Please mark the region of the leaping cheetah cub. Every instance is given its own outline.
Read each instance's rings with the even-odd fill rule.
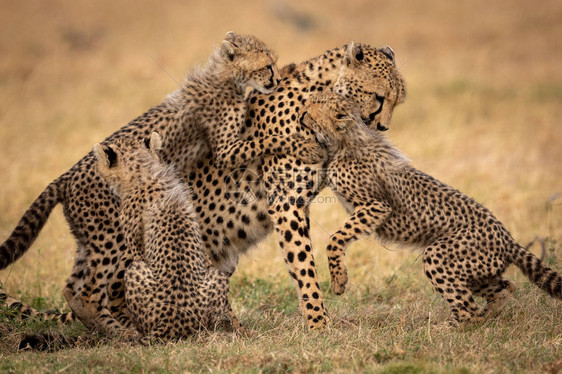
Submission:
[[[194,212],[189,190],[177,175],[173,166],[161,164],[157,154],[161,149],[162,143],[158,133],[152,133],[148,149],[141,148],[127,152],[112,144],[95,144],[94,149],[99,173],[121,199],[119,221],[123,229],[128,251],[133,260],[125,272],[125,299],[134,324],[141,333],[165,340],[179,339],[199,330],[211,328],[218,322],[232,318],[235,325],[239,325],[232,313],[228,299],[229,284],[227,276],[212,266],[209,257],[203,251],[198,220]]]
[[[480,319],[490,312],[499,311],[506,297],[516,289],[512,282],[502,279],[502,275],[509,264],[513,263],[538,286],[554,297],[562,299],[562,275],[544,265],[541,260],[517,244],[501,222],[487,209],[471,198],[412,167],[405,157],[385,139],[382,133],[371,130],[362,123],[359,111],[353,102],[336,95],[325,94],[311,99],[303,112],[301,123],[315,131],[318,140],[326,145],[330,159],[328,167],[328,184],[353,213],[341,229],[332,235],[327,246],[332,289],[337,294],[343,293],[347,282],[347,272],[343,260],[345,248],[359,237],[374,233],[383,241],[426,247],[423,253],[425,273],[436,289],[450,305],[453,319],[456,323]],[[485,297],[487,305],[480,311],[472,295]]]

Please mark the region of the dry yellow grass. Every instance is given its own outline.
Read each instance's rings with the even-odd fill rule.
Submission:
[[[2,21],[0,25],[0,225],[0,241],[7,237],[24,211],[49,182],[70,167],[97,142],[162,99],[176,85],[158,63],[177,79],[207,56],[228,29],[258,35],[280,54],[280,64],[303,60],[352,40],[393,47],[410,90],[406,103],[397,108],[389,137],[420,169],[460,189],[493,210],[522,244],[538,235],[550,238],[549,258],[558,258],[557,268],[562,269],[562,199],[552,198],[562,191],[562,5],[559,1],[459,1],[297,1],[125,2],[5,1],[0,2]],[[388,250],[371,240],[362,240],[350,249],[348,258],[352,287],[344,297],[330,296],[324,249],[328,237],[346,218],[338,204],[327,198],[312,207],[312,235],[323,289],[335,323],[322,333],[305,333],[296,312],[296,300],[273,236],[242,260],[232,285],[235,308],[251,331],[249,338],[213,333],[182,344],[151,348],[103,346],[53,354],[13,353],[10,335],[0,344],[1,370],[28,371],[130,371],[333,371],[356,370],[402,372],[445,371],[539,371],[562,356],[562,315],[560,302],[549,299],[514,270],[508,272],[521,288],[501,316],[480,327],[458,332],[441,326],[448,312],[445,304],[431,289],[415,253],[403,250]],[[32,249],[17,264],[0,273],[0,279],[9,292],[33,303],[41,295],[46,306],[66,307],[60,291],[72,265],[75,245],[58,207]]]

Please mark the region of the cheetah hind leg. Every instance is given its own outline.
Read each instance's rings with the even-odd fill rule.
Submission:
[[[478,314],[479,308],[475,301],[471,292],[465,285],[457,284],[447,281],[438,287],[434,284],[443,297],[449,304],[451,311],[451,325],[456,327],[473,321],[475,316]]]
[[[133,328],[132,317],[128,309],[127,304],[125,301],[125,275],[127,270],[133,261],[138,261],[143,260],[142,256],[129,248],[122,255],[117,265],[114,275],[109,281],[108,288],[109,292],[109,296],[108,306],[111,312],[117,320],[126,328]]]
[[[477,317],[478,320],[483,320],[487,318],[495,316],[499,314],[508,300],[516,289],[516,285],[510,281],[501,279],[490,284],[485,284],[473,290],[474,294],[482,297],[486,299],[486,304]]]
[[[424,256],[425,272],[435,288],[450,306],[451,314],[450,324],[455,327],[459,327],[462,324],[470,322],[478,313],[479,308],[474,299],[471,291],[464,282],[453,279],[449,280],[449,278],[443,271],[444,266],[436,255],[435,247],[426,250]]]
[[[87,328],[95,330],[104,334],[109,337],[114,337],[126,340],[136,340],[140,335],[136,329],[125,326],[115,319],[108,307],[108,291],[106,287],[96,286],[102,284],[96,275],[103,274],[102,269],[108,270],[107,266],[103,264],[103,268],[92,265],[87,259],[86,253],[93,253],[94,249],[91,244],[87,244],[79,243],[74,267],[72,273],[68,279],[63,294],[66,299],[68,304],[76,316]]]
[[[154,298],[156,286],[151,269],[146,264],[144,261],[133,261],[126,271],[125,276],[125,301],[134,326],[140,331],[146,334],[156,325],[156,321],[152,319],[156,314]]]

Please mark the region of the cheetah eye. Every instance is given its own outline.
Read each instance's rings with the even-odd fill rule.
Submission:
[[[345,118],[347,116],[343,114],[337,114],[336,117],[336,119],[340,120]]]

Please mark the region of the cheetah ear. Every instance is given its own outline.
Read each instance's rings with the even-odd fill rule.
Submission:
[[[160,136],[157,132],[152,132],[150,139],[149,148],[152,153],[155,154],[161,150],[162,148],[162,140]]]
[[[395,64],[395,55],[393,49],[389,46],[387,45],[383,47],[378,50],[385,55],[392,63],[394,66]]]
[[[287,65],[286,65],[280,69],[279,70],[281,77],[284,77],[289,75],[293,73],[296,69],[296,65],[295,63],[291,63]]]
[[[364,55],[363,50],[361,46],[351,41],[348,45],[346,51],[344,61],[346,65],[358,64],[359,63],[364,59]]]
[[[354,124],[354,120],[349,118],[347,118],[337,122],[337,130],[345,132],[346,131]]]
[[[100,143],[96,143],[93,148],[93,152],[98,162],[101,162],[99,163],[106,161],[106,158],[105,153],[103,149],[103,147]],[[109,162],[106,163],[109,164]]]
[[[105,167],[110,168],[116,166],[118,157],[117,153],[109,146],[104,146],[99,143],[96,143],[93,148],[93,152],[100,165],[104,165]]]
[[[238,36],[235,32],[231,31],[228,31],[225,35],[225,40],[229,41],[235,45],[237,45],[234,42],[235,38]]]
[[[233,61],[235,57],[239,50],[237,46],[233,43],[229,41],[225,40],[223,40],[221,44],[221,55],[231,61]]]

